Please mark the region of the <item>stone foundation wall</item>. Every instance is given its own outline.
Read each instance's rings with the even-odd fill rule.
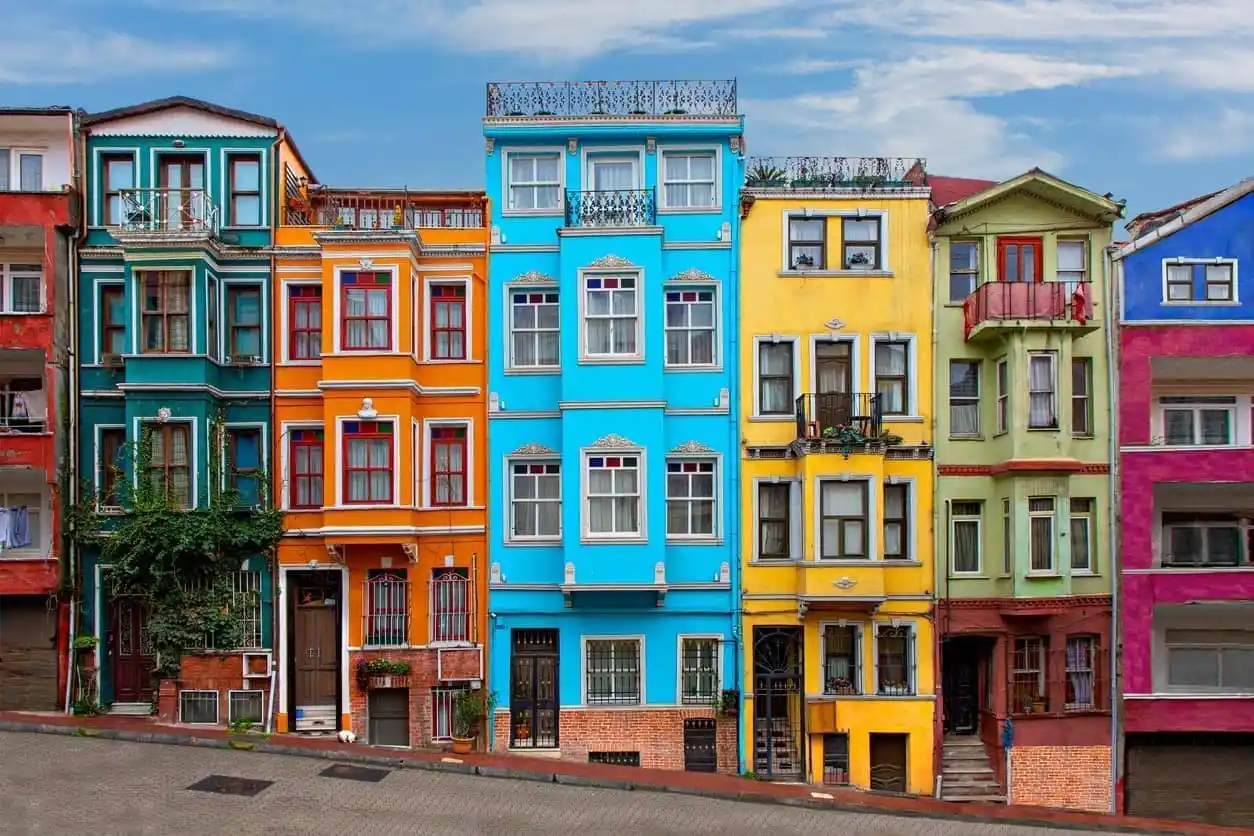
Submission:
[[[1111,749],[1105,746],[1028,746],[1011,748],[1011,772],[1010,803],[1052,807],[1092,812],[1109,812],[1111,800]]]
[[[639,752],[641,768],[684,770],[684,720],[692,718],[714,718],[714,710],[702,707],[652,709],[561,709],[559,717],[560,756],[564,759],[587,761],[589,752]],[[738,770],[737,718],[720,718],[716,726],[716,752],[718,773],[736,774]],[[494,750],[508,752],[510,741],[508,710],[496,712],[494,726]]]

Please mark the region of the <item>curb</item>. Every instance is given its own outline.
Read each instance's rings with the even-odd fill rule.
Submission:
[[[1241,829],[1167,823],[1157,826],[1121,824],[1115,821],[1060,821],[1028,815],[1004,816],[984,816],[974,812],[939,813],[935,811],[913,810],[808,797],[775,795],[767,791],[742,791],[676,786],[646,779],[638,781],[602,778],[542,770],[517,769],[469,763],[450,757],[432,760],[309,748],[296,745],[259,741],[246,749],[234,747],[228,737],[203,737],[193,734],[162,731],[145,732],[63,724],[0,720],[0,732],[56,735],[152,744],[209,748],[416,770],[624,791],[658,792],[730,801],[916,819],[947,820],[1092,832],[1189,836],[1206,832],[1233,835],[1250,832]]]

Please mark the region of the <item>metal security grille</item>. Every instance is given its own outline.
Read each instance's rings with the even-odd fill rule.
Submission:
[[[228,692],[228,722],[232,724],[239,722],[247,722],[260,725],[264,720],[264,702],[265,692],[261,690],[239,690]]]
[[[365,583],[365,644],[371,646],[402,646],[408,643],[409,611],[408,603],[409,599],[408,583],[404,570],[373,570]]]
[[[681,701],[685,704],[711,704],[717,695],[719,641],[713,638],[684,638],[682,646],[682,690]]]
[[[586,641],[586,702],[590,705],[625,705],[638,704],[641,700],[640,655],[640,641],[635,639],[591,639]]]
[[[716,720],[709,718],[691,718],[684,721],[684,767],[685,771],[704,772],[717,772],[717,753]]]
[[[610,751],[602,752],[588,752],[588,763],[594,763],[640,767],[640,752]]]
[[[457,694],[469,689],[465,687],[450,688],[446,686],[432,689],[433,710],[432,715],[432,740],[450,740],[453,736],[453,729],[454,707]]]
[[[240,627],[240,639],[239,646],[234,648],[219,647],[214,635],[206,635],[204,639],[204,649],[209,650],[251,650],[264,648],[262,631],[263,619],[262,580],[263,573],[259,571],[243,570],[234,574],[231,578],[231,610],[237,617]],[[192,581],[186,587],[189,592],[199,591],[204,585],[198,581]]]
[[[431,607],[431,641],[467,643],[473,641],[472,616],[474,597],[474,585],[463,569],[440,568],[435,570],[430,581]]]
[[[219,693],[215,690],[187,690],[179,692],[179,722],[185,724],[211,724],[216,725],[219,721]]]

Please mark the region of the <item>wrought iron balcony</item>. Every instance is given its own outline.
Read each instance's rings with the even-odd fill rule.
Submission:
[[[884,443],[883,420],[881,397],[878,393],[810,393],[801,395],[796,402],[797,440],[841,447],[853,447],[876,443]]]
[[[654,189],[628,190],[567,191],[565,199],[565,227],[616,228],[651,226],[656,224],[656,205]]]
[[[732,80],[534,82],[492,82],[487,85],[486,117],[504,117],[607,117],[712,116],[737,117],[737,83]]]
[[[1091,282],[1008,282],[992,281],[980,285],[963,302],[965,337],[968,341],[980,339],[986,335],[997,336],[1006,330],[1028,327],[1061,328],[1086,332],[1097,329],[1093,316]]]
[[[356,194],[315,191],[308,197],[301,194],[299,185],[289,183],[285,225],[349,230],[428,229],[464,229],[485,227],[483,206],[423,201],[416,195],[401,190],[393,194],[363,193]]]
[[[117,223],[116,229],[127,233],[216,235],[219,229],[220,217],[219,209],[208,190],[200,189],[158,188],[154,189],[133,189],[120,192],[116,215]]]
[[[926,161],[920,158],[866,157],[754,157],[749,159],[746,171],[745,188],[760,189],[821,191],[835,189],[900,189],[926,186]]]

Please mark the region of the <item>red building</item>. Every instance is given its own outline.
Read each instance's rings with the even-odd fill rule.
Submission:
[[[69,108],[0,108],[0,710],[49,710],[64,706],[70,601],[62,586],[60,509],[68,476],[72,381],[71,292],[78,221],[76,114]]]

